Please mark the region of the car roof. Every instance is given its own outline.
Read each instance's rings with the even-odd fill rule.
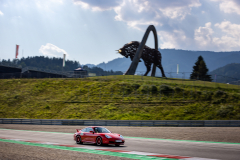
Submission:
[[[107,127],[97,126],[88,126],[84,128],[89,128],[89,127],[93,128],[98,127],[105,128]]]

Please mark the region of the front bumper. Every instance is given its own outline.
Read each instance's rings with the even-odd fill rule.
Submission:
[[[103,144],[113,144],[124,145],[125,141],[124,139],[117,139],[109,138],[111,139],[104,138],[103,140]]]

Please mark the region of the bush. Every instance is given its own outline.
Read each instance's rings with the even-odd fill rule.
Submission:
[[[202,95],[202,92],[200,91],[196,91],[197,96],[198,95]]]
[[[222,98],[220,99],[215,100],[211,103],[216,104],[226,103],[226,99]]]
[[[141,85],[137,84],[133,84],[132,86],[137,90]]]
[[[208,100],[211,101],[212,99],[213,92],[209,91],[206,92],[205,91],[202,95],[202,99],[204,100]]]
[[[142,85],[139,87],[139,91],[144,94],[150,93],[155,94],[159,91],[158,90],[156,86],[154,85],[149,86],[151,85]]]
[[[148,85],[141,85],[139,88],[140,92],[144,94],[145,94],[149,93],[149,89],[150,89]]]
[[[227,94],[226,93],[226,92],[219,90],[215,92],[215,97],[220,97]]]
[[[217,112],[217,115],[224,118],[229,116],[233,115],[234,107],[232,105],[228,105],[224,106],[222,105]]]
[[[150,88],[150,91],[153,93],[151,94],[156,94],[158,90],[156,86],[154,85],[153,84]]]
[[[159,89],[161,94],[167,94],[165,95],[172,94],[174,91],[170,86],[166,85],[161,85]]]
[[[185,90],[179,87],[175,87],[175,89],[174,89],[176,93],[180,93],[184,91]]]

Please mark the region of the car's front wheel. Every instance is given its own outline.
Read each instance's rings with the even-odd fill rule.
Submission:
[[[102,138],[101,137],[97,137],[96,140],[96,145],[100,146],[101,144],[102,146]]]
[[[77,135],[79,136],[76,136],[76,143],[78,144],[82,144],[83,143],[81,139],[81,136]]]

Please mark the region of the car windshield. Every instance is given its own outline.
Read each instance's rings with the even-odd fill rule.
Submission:
[[[95,133],[111,133],[108,129],[101,127],[95,127],[94,129]]]

